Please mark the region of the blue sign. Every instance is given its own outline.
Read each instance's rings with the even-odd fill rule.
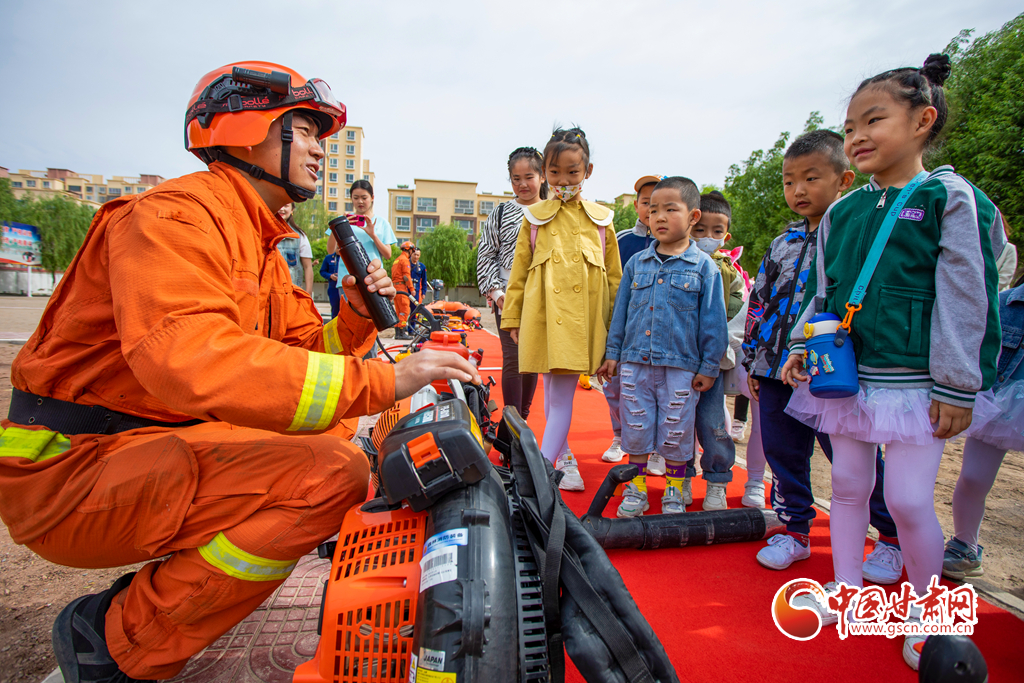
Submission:
[[[2,243],[0,243],[0,263],[4,262],[22,265],[36,266],[41,264],[41,245],[38,230],[35,226],[10,222],[2,222]]]

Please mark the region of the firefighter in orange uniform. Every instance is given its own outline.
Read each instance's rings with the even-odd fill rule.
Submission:
[[[366,499],[369,465],[359,448],[329,432],[343,419],[379,412],[437,378],[479,381],[470,365],[455,354],[418,353],[395,365],[361,360],[376,336],[353,277],[348,276],[340,315],[325,327],[309,295],[294,286],[275,243],[294,234],[275,214],[284,203],[314,198],[322,151],[319,141],[344,127],[345,111],[324,83],[275,64],[251,61],[212,71],[196,85],[185,120],[187,145],[210,169],[166,182],[140,196],[106,203],[98,212],[81,249],[52,296],[39,325],[12,365],[14,395],[8,419],[0,422],[0,514],[13,539],[55,563],[88,569],[151,561],[101,593],[76,599],[62,610],[53,627],[54,650],[65,681],[130,681],[174,677],[190,658],[248,615],[280,585],[302,556],[337,531],[347,508]],[[394,288],[377,259],[366,279],[371,291],[393,297]]]
[[[401,246],[401,254],[392,265],[391,278],[399,294],[395,300],[395,306],[399,319],[395,339],[410,339],[411,337],[408,332],[408,320],[411,308],[410,298],[414,293],[411,271],[410,255],[416,246],[410,241],[404,241]]]

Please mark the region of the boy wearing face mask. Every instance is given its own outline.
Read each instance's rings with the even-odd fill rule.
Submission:
[[[742,307],[744,302],[744,284],[738,269],[734,266],[729,256],[719,250],[732,237],[729,232],[731,217],[731,207],[723,195],[716,191],[701,195],[701,218],[691,231],[691,236],[699,249],[710,255],[721,272],[726,299],[727,317],[731,321]]]

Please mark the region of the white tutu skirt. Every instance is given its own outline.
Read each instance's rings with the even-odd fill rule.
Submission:
[[[785,412],[818,431],[831,435],[841,435],[864,442],[877,444],[902,443],[926,446],[935,442],[934,429],[929,417],[930,389],[901,389],[870,387],[861,382],[858,395],[840,399],[815,398],[810,392],[806,383],[802,383],[793,393]]]
[[[973,416],[972,423],[965,432],[965,436],[973,438],[1000,449],[1024,451],[1024,380],[1010,380],[995,390],[988,390],[977,395]]]

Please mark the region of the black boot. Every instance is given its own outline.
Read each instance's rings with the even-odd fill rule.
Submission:
[[[108,650],[105,639],[105,617],[113,599],[118,593],[129,585],[135,573],[131,572],[121,577],[108,589],[97,594],[83,596],[69,603],[61,612],[55,621],[52,631],[52,642],[55,655],[65,683],[133,683],[138,681],[121,672]]]

